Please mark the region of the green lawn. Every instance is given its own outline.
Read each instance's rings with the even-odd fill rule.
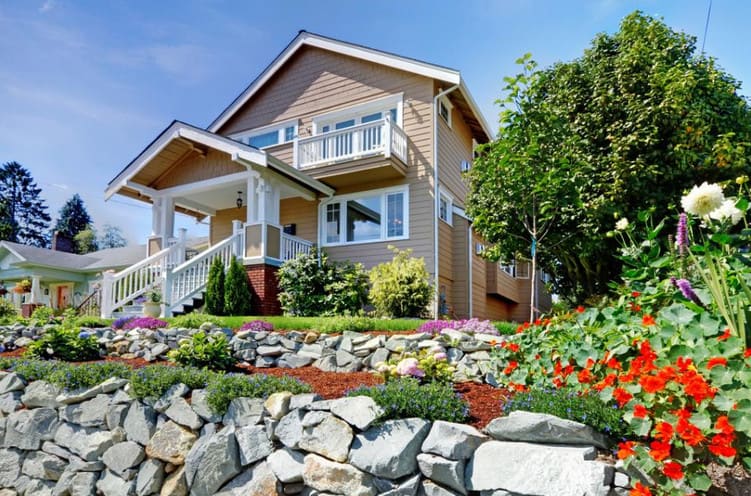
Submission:
[[[416,330],[426,320],[412,319],[378,319],[355,317],[305,317],[283,316],[228,316],[226,317],[211,317],[211,321],[216,321],[220,326],[236,329],[241,327],[243,323],[255,320],[261,320],[271,323],[275,330],[316,330],[326,332],[338,332],[349,328],[359,331],[409,331]],[[170,322],[174,319],[166,319]]]

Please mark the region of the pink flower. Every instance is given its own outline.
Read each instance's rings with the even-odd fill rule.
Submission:
[[[407,375],[420,378],[425,376],[424,371],[419,368],[419,361],[415,358],[406,358],[398,362],[396,370],[399,375],[403,376],[407,376]]]
[[[447,357],[446,353],[442,352],[439,352],[434,354],[434,358],[437,360],[446,360],[447,358]]]

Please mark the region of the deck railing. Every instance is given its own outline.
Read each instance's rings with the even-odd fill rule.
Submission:
[[[281,233],[281,258],[283,261],[295,259],[300,254],[309,254],[313,244],[305,239],[284,233]]]

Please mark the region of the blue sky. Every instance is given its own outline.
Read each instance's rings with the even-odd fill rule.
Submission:
[[[503,77],[516,72],[514,60],[529,51],[542,66],[579,56],[596,33],[616,31],[621,18],[636,9],[664,18],[668,26],[697,36],[701,45],[709,0],[628,1],[624,0],[538,0],[388,1],[363,2],[347,1],[139,1],[5,0],[0,7],[0,162],[15,160],[27,167],[40,185],[54,220],[62,204],[76,192],[82,196],[98,228],[107,222],[122,227],[130,242],[142,243],[150,232],[150,208],[123,198],[103,202],[103,191],[108,181],[175,118],[203,127],[209,124],[282,49],[302,29],[459,69],[489,122],[495,127],[498,113],[493,101],[499,97]],[[751,15],[751,1],[714,0],[705,51],[719,60],[719,65],[744,83],[742,94],[751,96],[751,35],[746,25]],[[184,218],[177,223],[196,235],[207,233],[206,227]]]

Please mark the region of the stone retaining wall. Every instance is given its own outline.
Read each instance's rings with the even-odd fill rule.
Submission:
[[[626,495],[629,479],[624,472],[595,459],[599,448],[605,448],[608,441],[584,425],[545,415],[517,412],[508,417],[495,419],[482,433],[467,425],[413,419],[376,422],[381,409],[367,396],[323,401],[312,394],[277,393],[266,399],[235,398],[224,417],[212,413],[205,402],[205,392],[176,384],[158,400],[141,402],[130,398],[128,381],[113,378],[89,390],[65,392],[42,380],[27,384],[15,373],[0,373],[0,495],[91,495],[122,496],[131,495],[262,496],[277,495],[416,496],[478,495],[483,496],[530,495],[580,496],[585,495]]]

